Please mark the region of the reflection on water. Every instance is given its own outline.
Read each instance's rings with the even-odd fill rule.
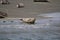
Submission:
[[[37,16],[49,17],[60,17],[60,12],[56,12],[54,13],[42,14],[41,14]]]
[[[26,24],[17,19],[9,20],[0,20],[0,40],[60,40],[60,18],[58,17],[53,17],[55,18],[43,19],[37,19],[35,23],[36,24]],[[13,22],[13,20],[14,20],[14,21]]]

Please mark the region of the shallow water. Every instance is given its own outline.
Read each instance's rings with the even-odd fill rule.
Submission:
[[[37,19],[35,23],[36,24],[28,24],[24,23],[17,19],[5,20],[0,20],[0,40],[60,40],[60,19],[55,17],[56,18],[43,19]],[[6,22],[3,22],[4,21]]]

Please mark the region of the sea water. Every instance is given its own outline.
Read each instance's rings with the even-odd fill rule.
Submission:
[[[6,20],[0,20],[0,40],[60,40],[60,19],[55,17],[55,18],[41,19],[36,19],[35,24],[28,24],[23,22],[18,19],[14,19]]]

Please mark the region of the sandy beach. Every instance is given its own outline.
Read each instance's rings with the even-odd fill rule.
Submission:
[[[49,0],[49,2],[35,2],[32,0],[22,0],[24,1],[20,0],[7,0],[11,3],[7,5],[2,5],[0,2],[0,11],[4,11],[4,12],[8,13],[8,17],[37,17],[37,15],[39,15],[43,13],[49,13],[60,12],[60,0]],[[24,8],[18,8],[16,7],[17,3],[22,3],[20,2],[24,3]],[[2,0],[0,0],[0,1],[1,1]]]

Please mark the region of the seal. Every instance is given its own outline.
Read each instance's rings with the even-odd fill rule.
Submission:
[[[23,19],[19,19],[22,21],[29,24],[34,24],[36,19],[34,18],[21,18]]]

